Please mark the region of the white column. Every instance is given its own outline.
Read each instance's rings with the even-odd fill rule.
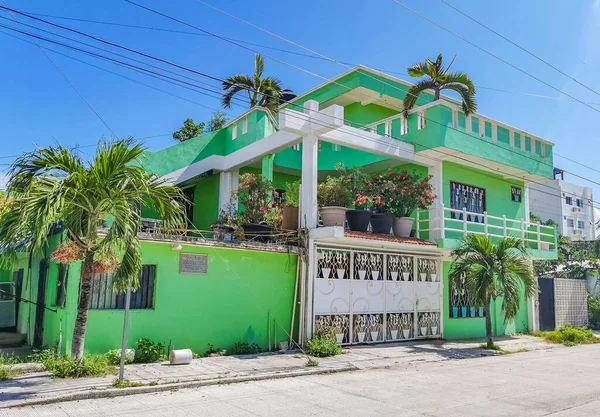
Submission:
[[[525,220],[530,223],[530,205],[529,188],[527,184],[525,184],[523,192],[525,198],[523,199],[525,206]]]
[[[510,130],[509,132],[510,138],[510,146],[511,148],[514,147],[515,144],[515,140],[514,131]]]
[[[303,136],[302,143],[302,164],[301,187],[300,218],[301,227],[305,227],[310,229],[317,227],[318,221],[317,189],[318,163],[318,139],[316,135],[312,134]]]
[[[465,115],[466,122],[465,120],[466,126],[466,132],[468,133],[472,133],[472,116],[470,115],[466,116]]]
[[[232,191],[237,190],[239,179],[239,173],[238,169],[233,171],[223,171],[219,173],[220,178],[219,193],[219,209],[225,210],[231,201],[231,197]]]

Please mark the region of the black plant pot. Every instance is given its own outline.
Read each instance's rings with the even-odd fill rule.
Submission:
[[[383,234],[390,235],[393,222],[393,216],[388,214],[372,213],[370,221],[373,234]]]
[[[366,232],[368,228],[372,213],[367,210],[348,210],[346,213],[346,217],[348,225],[350,231],[362,232]]]
[[[265,224],[259,224],[247,223],[242,225],[244,232],[246,240],[256,241],[254,242],[269,243],[271,240],[271,235],[273,230],[272,226]]]

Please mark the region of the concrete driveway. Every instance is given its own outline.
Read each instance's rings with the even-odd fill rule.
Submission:
[[[90,400],[0,410],[0,416],[165,416],[383,416],[548,416],[597,416],[600,411],[600,345],[589,345],[563,349],[544,350],[474,359],[456,359],[439,362],[412,362],[383,369],[369,369],[345,373],[215,386],[107,399]]]

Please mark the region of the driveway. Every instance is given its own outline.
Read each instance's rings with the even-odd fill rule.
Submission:
[[[61,403],[0,410],[0,416],[173,416],[385,416],[549,416],[598,416],[600,407],[600,344],[561,349],[543,350],[481,358],[457,359],[435,362],[412,362],[393,365],[383,369],[367,369],[353,372],[214,386],[124,397]]]

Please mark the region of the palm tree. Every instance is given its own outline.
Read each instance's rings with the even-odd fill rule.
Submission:
[[[490,309],[490,303],[498,297],[502,297],[502,308],[506,322],[516,319],[519,308],[521,291],[529,298],[537,292],[537,286],[527,259],[527,249],[523,247],[521,240],[513,237],[505,238],[494,244],[490,238],[472,234],[464,237],[458,247],[453,253],[453,262],[449,274],[450,285],[456,288],[464,278],[464,284],[475,302],[484,306],[485,312],[487,348],[493,348],[492,329]]]
[[[74,150],[59,146],[39,149],[24,154],[14,162],[9,175],[8,191],[10,198],[10,210],[0,217],[0,253],[9,258],[14,255],[16,243],[27,240],[30,251],[37,252],[47,247],[49,233],[54,224],[60,222],[68,240],[53,254],[53,258],[65,263],[82,260],[77,318],[75,322],[71,355],[78,359],[82,359],[92,278],[93,274],[101,271],[114,270],[113,283],[114,290],[122,292],[130,285],[138,287],[137,275],[141,267],[138,235],[141,219],[139,207],[143,204],[150,206],[159,214],[167,229],[183,227],[185,220],[184,206],[173,202],[183,198],[181,191],[173,186],[167,185],[163,179],[146,172],[137,162],[145,150],[130,137],[110,143],[103,141],[98,145],[94,158],[89,162],[84,162]],[[105,222],[110,217],[113,223],[102,231]],[[55,255],[62,254],[62,261]]]
[[[470,77],[465,72],[448,72],[454,60],[446,67],[444,67],[442,54],[440,53],[435,62],[428,59],[424,62],[415,64],[414,66],[408,69],[408,74],[412,77],[419,78],[425,76],[428,77],[418,82],[410,88],[404,100],[404,116],[408,118],[408,112],[414,107],[419,96],[423,91],[430,90],[434,90],[434,101],[440,100],[440,95],[442,90],[452,90],[457,92],[462,98],[462,107],[466,116],[477,111],[477,104],[475,98],[476,89]]]
[[[231,108],[231,101],[239,92],[246,91],[250,104],[250,108],[257,106],[265,107],[274,113],[278,107],[283,88],[280,80],[274,77],[269,77],[262,78],[264,70],[264,59],[258,54],[255,55],[255,71],[253,75],[240,74],[229,77],[222,83],[222,87],[225,92],[222,98],[222,106],[226,108]]]

